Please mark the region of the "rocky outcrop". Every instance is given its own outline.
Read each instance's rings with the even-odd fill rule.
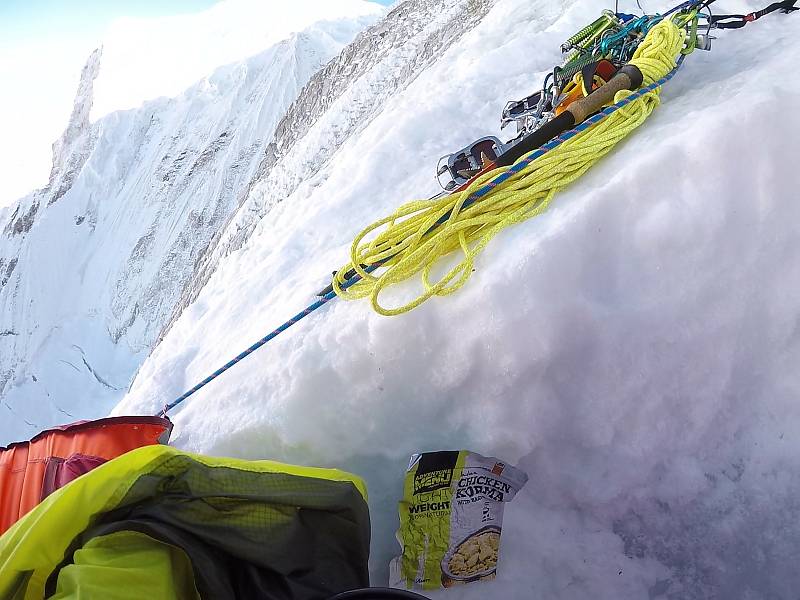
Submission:
[[[53,145],[53,163],[47,186],[21,200],[2,230],[6,236],[24,235],[30,231],[42,205],[47,206],[56,202],[66,194],[79,174],[91,152],[96,139],[89,118],[93,100],[93,84],[99,73],[102,49],[96,49],[90,56],[83,68],[70,119],[67,127],[61,136]]]
[[[99,73],[103,48],[98,48],[90,55],[82,71],[79,85],[68,126],[62,135],[53,146],[53,164],[47,188],[47,205],[53,204],[61,198],[69,191],[89,156],[96,138],[93,134],[89,117],[93,102],[93,84]]]

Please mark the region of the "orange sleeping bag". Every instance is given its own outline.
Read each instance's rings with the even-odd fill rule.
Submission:
[[[7,448],[0,448],[0,535],[51,493],[77,477],[106,462],[131,450],[144,446],[167,442],[172,429],[172,423],[166,418],[142,416],[128,417],[112,417],[91,421],[83,421],[46,430],[38,434],[29,441],[10,444]]]

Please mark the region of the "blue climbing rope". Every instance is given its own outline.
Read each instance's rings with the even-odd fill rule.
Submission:
[[[223,373],[254,352],[296,323],[309,315],[336,297],[335,292],[330,292],[294,316],[232,359],[203,380],[164,407],[158,416],[165,416],[168,412]],[[346,288],[356,283],[359,279],[350,279],[341,288]],[[370,272],[381,265],[375,265],[366,269]]]

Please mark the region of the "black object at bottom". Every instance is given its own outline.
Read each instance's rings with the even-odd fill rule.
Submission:
[[[390,588],[364,588],[340,593],[328,599],[331,600],[429,600],[428,598],[419,594],[405,590]]]

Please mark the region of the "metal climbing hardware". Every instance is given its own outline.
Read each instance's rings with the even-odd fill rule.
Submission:
[[[542,91],[540,90],[520,100],[514,101],[508,101],[501,114],[501,130],[511,123],[517,124],[517,134],[521,133],[528,128],[524,121],[527,117],[535,115],[539,108],[539,104],[542,99]]]
[[[465,183],[479,172],[492,161],[496,160],[506,147],[497,137],[487,136],[477,140],[468,146],[452,154],[441,157],[437,169],[437,177],[443,190],[450,191]]]

